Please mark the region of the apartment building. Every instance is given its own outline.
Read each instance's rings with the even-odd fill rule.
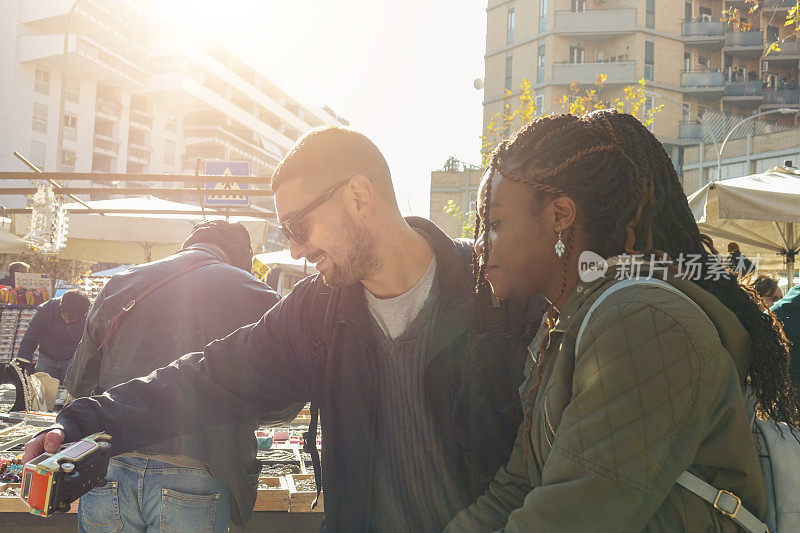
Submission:
[[[749,7],[743,0],[691,0],[684,3],[662,0],[489,0],[487,10],[487,37],[485,62],[484,129],[494,114],[502,112],[505,91],[511,91],[511,98],[518,96],[520,85],[525,78],[531,83],[538,109],[544,113],[562,111],[553,101],[567,92],[571,83],[577,80],[583,89],[592,86],[600,73],[608,76],[605,85],[599,92],[600,99],[611,100],[622,95],[622,88],[644,78],[650,91],[647,106],[664,104],[663,111],[657,115],[653,129],[672,157],[677,169],[682,171],[684,148],[724,137],[729,129],[742,118],[758,112],[785,107],[798,107],[798,61],[800,57],[800,44],[783,24],[788,10],[795,5],[794,0],[763,0],[760,14],[747,15]],[[731,6],[738,7],[749,19],[751,30],[742,32],[720,22],[722,10]],[[795,115],[767,115],[766,119],[793,128]],[[788,37],[779,52],[765,53],[765,43]],[[705,179],[714,175],[717,163],[715,158],[700,169]],[[710,125],[702,118],[710,110],[725,118]]]
[[[318,125],[348,123],[329,108],[308,107],[289,95],[208,35],[185,35],[152,19],[148,0],[80,0],[71,16],[74,0],[13,0],[0,3],[0,138],[0,170],[26,170],[12,154],[17,149],[44,171],[132,173],[194,173],[196,159],[248,161],[252,175],[268,176],[286,151],[301,134]],[[67,30],[65,102],[63,110],[63,156],[57,160],[61,82],[64,65],[64,36]],[[6,207],[23,207],[26,199],[4,197]],[[135,182],[127,186],[146,186],[148,182]]]
[[[459,238],[463,236],[464,224],[474,220],[474,214],[476,207],[478,189],[482,175],[482,169],[450,158],[442,169],[431,172],[430,210],[429,218],[448,235],[453,238]],[[458,209],[461,218],[449,213],[444,210],[451,200]]]

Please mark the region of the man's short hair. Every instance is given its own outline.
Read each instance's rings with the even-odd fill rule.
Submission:
[[[375,144],[362,134],[347,128],[336,126],[329,126],[311,130],[299,139],[279,164],[272,177],[272,189],[274,193],[285,183],[300,179],[305,180],[309,183],[320,184],[319,189],[323,190],[333,185],[340,180],[357,175],[362,175],[369,179],[377,191],[393,206],[397,206],[396,199],[387,162]]]
[[[232,265],[248,272],[252,271],[252,252],[250,235],[242,223],[230,223],[219,220],[199,222],[195,225],[191,233],[183,243],[182,250],[194,244],[207,243],[221,248],[229,257]]]
[[[27,263],[19,261],[20,262],[14,262],[9,265],[8,269],[9,275],[13,277],[14,273],[27,273],[31,267]]]
[[[74,319],[79,319],[85,316],[88,312],[90,305],[90,300],[86,294],[79,290],[72,289],[64,293],[61,297],[61,301],[60,306],[61,312]]]

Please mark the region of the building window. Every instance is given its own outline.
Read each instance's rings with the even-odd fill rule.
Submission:
[[[686,22],[690,22],[693,17],[692,16],[693,11],[692,10],[692,3],[690,2],[686,2],[685,5],[685,11],[684,18]]]
[[[34,85],[35,92],[46,95],[49,95],[50,85],[50,71],[39,65],[37,65],[35,75],[35,87]]]
[[[75,140],[77,137],[77,122],[78,118],[77,115],[69,113],[65,113],[64,118],[64,139]]]
[[[35,141],[31,141],[30,157],[30,161],[40,170],[44,170],[46,159],[46,144],[41,142]]]
[[[706,22],[711,22],[712,18],[711,9],[707,7],[701,6],[699,8],[699,17],[701,21]]]
[[[689,73],[692,69],[691,53],[685,51],[684,56],[684,71]]]
[[[165,140],[164,143],[164,156],[163,160],[164,164],[170,165],[174,165],[175,161],[175,154],[176,148],[175,141]]]
[[[644,78],[649,81],[653,81],[654,77],[654,43],[650,41],[645,41],[645,63]]]
[[[534,100],[536,109],[535,110],[535,116],[540,116],[544,114],[544,95],[536,95]]]
[[[507,20],[507,45],[513,44],[514,39],[515,17],[515,11],[513,6],[508,9]]]
[[[581,63],[585,63],[585,50],[582,46],[578,45],[570,45],[570,63],[574,64]]]
[[[548,0],[540,0],[539,23],[539,33],[546,31],[547,4]]]
[[[684,102],[682,105],[682,122],[685,124],[691,124],[693,123],[691,115],[691,110],[690,103]]]
[[[175,132],[177,128],[177,116],[175,112],[171,110],[168,110],[166,116],[165,129],[168,131]]]
[[[571,11],[574,12],[585,12],[586,10],[586,0],[572,0],[571,5]]]
[[[646,0],[646,28],[655,28],[655,0]]]
[[[651,117],[649,116],[654,108],[654,96],[646,96],[643,103],[643,115],[646,119]],[[647,127],[652,131],[653,127],[652,121]]]
[[[62,157],[61,172],[74,172],[75,168],[76,156],[76,152],[69,150],[62,150]]]
[[[509,54],[506,56],[505,71],[505,87],[506,91],[512,91],[512,82],[513,60],[513,56]]]
[[[47,124],[48,106],[34,101],[33,108],[33,114],[32,129],[34,132],[47,133]]]
[[[700,55],[698,58],[698,64],[700,68],[705,69],[710,69],[711,67],[711,59],[708,57]]]
[[[69,76],[67,80],[66,89],[66,100],[73,103],[79,103],[80,87],[80,78],[77,76]]]
[[[545,45],[541,44],[538,48],[537,78],[538,83],[544,82],[545,76]]]

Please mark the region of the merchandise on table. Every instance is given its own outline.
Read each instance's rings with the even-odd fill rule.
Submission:
[[[36,313],[36,308],[26,308],[3,306],[0,309],[0,363],[8,363],[15,356],[19,349],[20,344],[31,321]],[[38,348],[34,353],[33,362],[35,362],[38,355]]]
[[[50,295],[46,289],[37,289],[9,288],[4,286],[0,286],[0,303],[12,305],[30,306],[33,307],[40,305],[49,299]]]

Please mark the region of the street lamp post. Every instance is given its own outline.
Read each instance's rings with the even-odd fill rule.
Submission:
[[[800,113],[800,109],[792,108],[779,108],[755,114],[743,119],[734,126],[728,133],[724,139],[721,147],[718,152],[717,173],[717,180],[721,180],[721,163],[722,157],[721,157],[727,142],[733,133],[738,127],[747,122],[761,116],[777,113],[784,114]]]
[[[59,112],[57,139],[56,166],[56,171],[60,173],[63,160],[63,134],[67,77],[68,59],[68,45],[69,29],[72,17],[78,6],[80,0],[75,0],[68,14],[64,32],[64,39],[62,59],[62,67],[60,93]]]
[[[700,158],[700,166],[699,170],[700,176],[700,182],[702,185],[703,173],[702,146],[703,146],[702,122],[702,118],[691,110],[692,109],[683,106],[683,104],[654,91],[646,89],[644,94],[647,94],[658,97],[677,105],[687,112],[698,121],[701,126],[701,134],[698,146],[700,149],[698,155]],[[715,148],[719,159],[720,149],[717,138],[712,129],[708,129],[709,133],[711,136],[715,146]]]

